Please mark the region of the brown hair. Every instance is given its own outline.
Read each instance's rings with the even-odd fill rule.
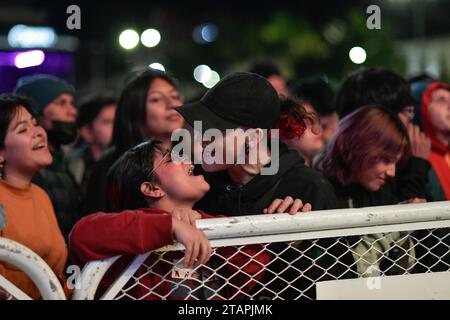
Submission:
[[[328,146],[325,158],[323,164],[324,173],[328,176],[335,176],[342,184],[349,184],[353,173],[365,169],[364,166],[368,160],[384,160],[388,162],[395,162],[398,155],[402,153],[401,164],[410,156],[409,138],[406,129],[398,117],[386,108],[379,106],[365,106],[356,110],[345,117],[340,121],[339,125]]]

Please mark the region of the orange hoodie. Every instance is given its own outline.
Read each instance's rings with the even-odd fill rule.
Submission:
[[[17,188],[10,185],[4,181],[0,179],[0,203],[5,207],[6,227],[0,231],[0,236],[16,241],[28,247],[41,257],[50,267],[61,281],[64,279],[64,270],[67,259],[67,248],[57,222],[53,208],[49,198],[45,191],[39,187],[33,184],[28,188]],[[0,274],[4,276],[33,299],[41,298],[39,292],[33,283],[24,273],[13,266],[4,262],[0,262]]]

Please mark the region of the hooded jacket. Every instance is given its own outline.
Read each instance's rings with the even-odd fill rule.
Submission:
[[[431,140],[432,144],[432,148],[429,159],[433,169],[430,173],[430,192],[432,195],[434,201],[445,200],[450,200],[450,146],[443,143],[437,138],[435,131],[431,123],[429,113],[429,105],[433,91],[440,89],[450,90],[449,85],[439,82],[433,82],[427,86],[422,96],[421,109],[420,111],[421,115],[421,121],[424,132]]]
[[[275,175],[259,175],[254,177],[251,181],[244,185],[237,184],[232,182],[227,172],[213,173],[211,174],[205,173],[205,178],[211,187],[209,192],[196,204],[195,208],[208,212],[213,212],[230,216],[238,216],[262,213],[263,209],[269,206],[274,199],[283,199],[287,196],[301,199],[303,203],[310,203],[312,206],[312,210],[320,210],[333,209],[337,207],[337,200],[332,186],[322,174],[317,171],[306,166],[303,159],[293,150],[288,150],[285,144],[280,144],[279,169]]]

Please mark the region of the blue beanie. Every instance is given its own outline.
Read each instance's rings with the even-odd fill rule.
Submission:
[[[36,75],[26,76],[19,79],[16,87],[14,93],[28,97],[32,99],[36,106],[36,110],[38,114],[42,112],[45,108],[45,107],[62,94],[66,93],[74,95],[75,91],[73,87],[65,81],[53,76],[42,74],[38,74]]]

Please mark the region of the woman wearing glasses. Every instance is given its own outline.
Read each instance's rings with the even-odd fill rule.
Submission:
[[[177,241],[183,243],[186,249],[182,267],[178,262],[182,257],[177,251],[163,254],[163,261],[157,261],[157,255],[150,255],[144,264],[151,266],[152,272],[145,274],[147,268],[143,267],[136,271],[136,276],[145,275],[139,280],[142,285],[133,287],[127,294],[136,298],[155,299],[182,299],[194,294],[198,298],[225,298],[230,292],[206,290],[193,290],[206,281],[209,287],[224,287],[218,276],[210,273],[204,274],[205,269],[191,269],[207,262],[211,254],[211,247],[203,232],[196,229],[194,220],[211,217],[207,214],[191,210],[193,206],[209,189],[209,185],[201,175],[197,176],[193,174],[194,165],[173,155],[170,150],[165,150],[162,143],[155,141],[147,141],[125,152],[111,168],[108,174],[108,191],[116,214],[97,213],[81,219],[73,228],[70,238],[70,250],[73,261],[79,265],[83,265],[89,261],[103,259],[118,255],[124,255],[103,282],[106,287],[128,266],[131,258],[135,255],[145,253]],[[220,272],[234,286],[240,287],[241,291],[248,292],[262,275],[262,265],[269,263],[270,255],[259,246],[255,245],[240,249],[245,254],[237,253],[235,248],[225,247],[216,250],[226,261],[215,261],[223,267]],[[176,277],[180,268],[190,269],[188,277]],[[249,279],[248,274],[255,274],[253,280]]]

